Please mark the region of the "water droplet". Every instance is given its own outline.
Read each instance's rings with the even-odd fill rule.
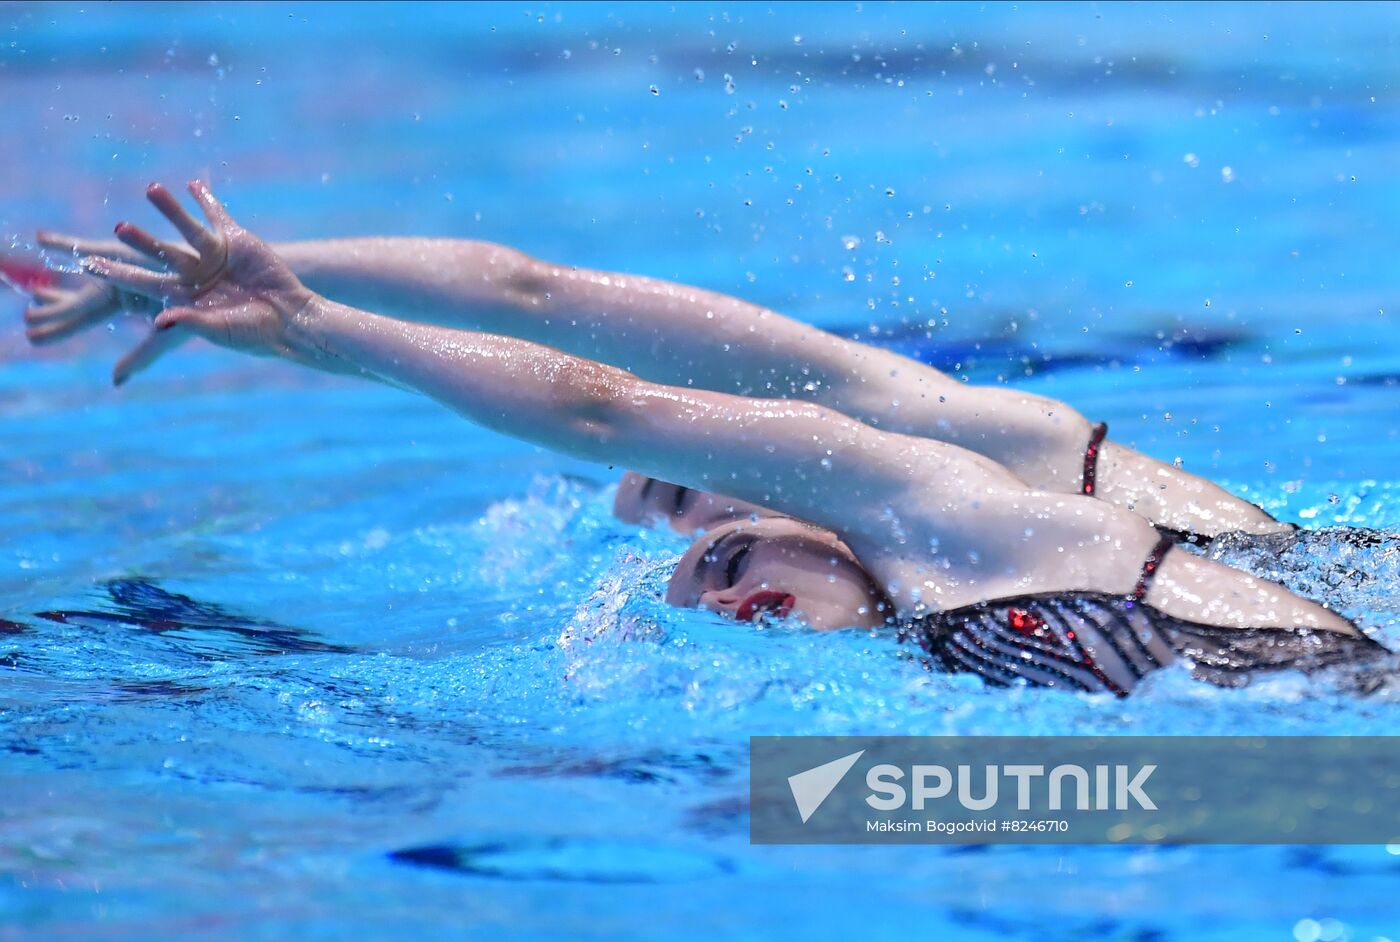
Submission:
[[[1220,172],[1222,181],[1227,184],[1233,182],[1235,178],[1235,173],[1232,167],[1228,166],[1222,167]]]
[[[1193,168],[1198,167],[1200,162],[1198,157],[1195,153],[1189,152],[1183,156],[1183,160],[1188,166]]]

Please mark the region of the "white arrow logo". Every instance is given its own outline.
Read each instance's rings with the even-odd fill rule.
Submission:
[[[802,821],[805,825],[866,750],[862,750],[794,775],[787,779]]]

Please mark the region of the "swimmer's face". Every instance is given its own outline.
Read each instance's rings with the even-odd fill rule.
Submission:
[[[752,621],[764,615],[781,617],[792,614],[818,630],[883,625],[891,606],[848,547],[833,534],[786,517],[772,516],[752,521],[746,518],[722,524],[700,537],[683,556],[667,588],[667,602],[680,607],[703,607],[742,621]]]
[[[746,502],[668,483],[628,471],[619,483],[613,510],[614,515],[625,522],[643,524],[662,518],[677,532],[689,535],[701,530],[707,530],[736,519],[770,515],[771,511]]]

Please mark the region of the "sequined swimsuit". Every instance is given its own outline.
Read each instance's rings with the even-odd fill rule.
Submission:
[[[1106,423],[1100,422],[1092,426],[1089,440],[1084,457],[1081,493],[1087,496],[1097,496],[1097,469],[1099,456],[1108,430]],[[1195,545],[1209,543],[1209,536],[1191,531],[1179,530],[1157,525],[1158,532],[1175,543],[1189,543]],[[1295,531],[1299,529],[1296,524],[1289,524]],[[1277,520],[1266,513],[1272,519]]]
[[[1134,592],[1124,595],[1083,592],[1027,595],[990,601],[925,616],[904,627],[927,649],[932,667],[949,673],[975,673],[996,686],[1020,684],[1126,695],[1149,673],[1181,658],[1190,662],[1196,677],[1226,686],[1242,686],[1252,671],[1291,668],[1310,671],[1383,654],[1387,649],[1367,638],[1305,628],[1232,629],[1194,623],[1163,614],[1143,601],[1164,556],[1173,549],[1174,541],[1165,535],[1149,554]]]

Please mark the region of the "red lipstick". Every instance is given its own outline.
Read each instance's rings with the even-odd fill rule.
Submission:
[[[786,617],[795,605],[797,599],[790,594],[772,590],[764,590],[755,593],[746,598],[737,610],[735,617],[740,621],[752,621],[762,614],[770,613],[779,618]]]

